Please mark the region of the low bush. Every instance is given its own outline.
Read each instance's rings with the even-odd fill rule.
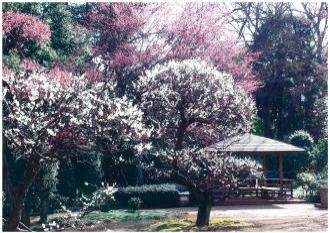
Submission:
[[[313,173],[309,172],[302,172],[297,175],[297,182],[298,186],[302,188],[304,192],[302,194],[301,198],[304,198],[312,202],[320,202],[320,188],[323,187],[327,186],[327,179],[321,175],[317,175]]]
[[[135,211],[140,209],[142,204],[142,200],[140,198],[136,197],[133,197],[128,200],[128,205],[131,211],[134,212],[135,212]]]
[[[175,184],[156,184],[158,185],[153,185],[131,186],[118,188],[118,189],[114,196],[115,201],[111,201],[102,206],[101,209],[103,211],[107,211],[111,209],[125,208],[129,208],[128,202],[132,197],[138,198],[142,201],[141,208],[159,208],[176,207],[180,206],[180,201],[179,192],[186,191],[185,187]]]

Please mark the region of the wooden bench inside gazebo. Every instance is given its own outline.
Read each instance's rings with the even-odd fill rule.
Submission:
[[[211,151],[228,152],[239,155],[256,156],[261,156],[262,158],[263,176],[261,180],[259,179],[250,180],[248,183],[241,181],[238,184],[239,195],[244,199],[245,196],[253,197],[257,199],[262,199],[266,200],[275,199],[282,199],[293,198],[293,190],[292,179],[286,179],[283,175],[283,157],[298,153],[305,152],[304,149],[276,140],[248,133],[230,138],[205,148],[206,151]],[[274,155],[278,157],[278,178],[267,178],[267,156]]]

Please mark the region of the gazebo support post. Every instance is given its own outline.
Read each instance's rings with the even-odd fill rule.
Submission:
[[[279,170],[280,186],[280,194],[282,198],[283,194],[283,154],[279,154],[278,158],[279,164]]]
[[[262,157],[262,161],[263,175],[265,179],[264,182],[264,186],[267,186],[267,159],[266,155],[263,155]]]

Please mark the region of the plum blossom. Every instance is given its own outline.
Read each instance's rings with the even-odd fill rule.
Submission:
[[[150,129],[144,126],[143,112],[130,100],[124,96],[120,98],[116,97],[111,82],[91,82],[85,76],[75,77],[57,70],[62,76],[53,76],[45,72],[26,73],[21,76],[10,73],[3,78],[3,132],[6,143],[11,150],[13,159],[26,161],[26,170],[22,179],[11,191],[15,197],[15,204],[11,211],[22,210],[27,193],[34,180],[39,173],[41,162],[58,159],[62,156],[74,156],[76,151],[80,152],[93,151],[97,153],[102,153],[104,148],[97,143],[106,141],[107,153],[118,150],[117,146],[123,145],[141,152],[145,149],[150,149],[150,145],[144,142],[149,138]],[[111,196],[111,190],[106,189],[105,193]],[[82,157],[86,153],[79,153]]]
[[[211,65],[215,66],[217,70],[222,72],[231,73],[235,81],[241,85],[246,91],[254,91],[258,86],[252,66],[258,54],[252,54],[247,51],[239,40],[235,39],[228,31],[228,25],[226,16],[219,7],[214,4],[208,4],[188,3],[183,5],[182,10],[174,16],[174,19],[169,22],[165,18],[159,22],[166,25],[160,34],[164,37],[164,44],[171,46],[167,55],[169,59],[176,59],[181,60],[195,58],[199,58],[206,61]]]
[[[207,62],[221,72],[231,73],[235,81],[245,89],[250,92],[254,91],[259,85],[253,72],[253,63],[258,54],[250,54],[237,39],[232,39],[232,35],[226,33],[227,21],[221,9],[213,4],[205,4],[191,3],[183,4],[182,9],[175,7],[174,3],[145,4],[125,3],[100,3],[94,5],[94,9],[87,13],[81,23],[90,30],[98,34],[96,46],[94,48],[93,56],[98,58],[99,62],[90,65],[99,71],[100,62],[104,67],[105,76],[109,79],[115,79],[123,85],[117,85],[125,90],[124,86],[133,81],[146,70],[158,64],[166,63],[170,60],[200,59]]]
[[[67,125],[64,113],[70,110],[70,98],[74,95],[73,88],[65,90],[55,81],[50,81],[46,75],[33,73],[29,78],[24,77],[10,76],[3,77],[6,84],[3,89],[4,105],[4,135],[18,158],[22,157],[26,159],[33,155],[40,154],[47,155],[51,148],[50,141],[63,127]]]
[[[201,191],[207,191],[224,188],[235,190],[237,187],[237,180],[249,174],[257,174],[261,168],[261,165],[254,160],[247,158],[232,155],[219,152],[201,150],[197,148],[188,148],[177,151],[173,150],[160,150],[156,155],[163,163],[165,168],[148,167],[159,173],[171,175],[170,174],[167,168],[171,166],[174,160],[177,161],[176,168],[177,175],[184,177],[198,189]]]
[[[251,127],[251,121],[255,114],[255,104],[251,96],[242,88],[235,84],[233,77],[229,74],[219,72],[213,67],[208,66],[207,63],[199,60],[187,60],[180,62],[172,61],[164,65],[156,65],[153,70],[146,71],[145,75],[140,77],[135,86],[141,95],[142,102],[141,107],[144,111],[149,123],[153,126],[153,137],[166,143],[171,148],[175,148],[175,144],[177,143],[178,129],[182,128],[184,133],[183,142],[184,146],[198,142],[205,145],[220,139],[249,131]]]
[[[149,138],[150,129],[144,127],[143,112],[130,100],[126,97],[119,98],[114,95],[113,86],[110,82],[91,82],[83,76],[75,77],[57,68],[49,73],[33,73],[28,76],[4,76],[5,84],[3,88],[4,106],[4,134],[15,154],[19,158],[28,159],[32,156],[56,158],[56,150],[77,146],[92,149],[99,138],[105,139],[111,147],[115,148],[119,141],[129,145],[141,147],[140,143],[147,148],[151,147],[145,142]]]
[[[49,42],[50,40],[51,32],[48,26],[36,17],[28,14],[20,13],[16,13],[9,11],[3,13],[3,37],[12,36],[16,40],[22,42],[26,41]]]

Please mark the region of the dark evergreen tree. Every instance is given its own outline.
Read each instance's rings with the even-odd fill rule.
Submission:
[[[303,129],[308,131],[317,138],[324,133],[324,126],[316,127],[313,123],[316,119],[320,122],[324,122],[324,115],[321,116],[315,111],[317,107],[316,103],[327,95],[327,82],[326,73],[320,69],[320,65],[316,60],[313,54],[312,42],[313,38],[313,32],[308,22],[305,19],[285,16],[273,17],[269,17],[254,36],[252,47],[250,47],[252,51],[261,53],[254,67],[261,83],[261,88],[256,91],[256,99],[260,117],[263,119],[265,128],[265,135],[281,139],[295,130]]]

